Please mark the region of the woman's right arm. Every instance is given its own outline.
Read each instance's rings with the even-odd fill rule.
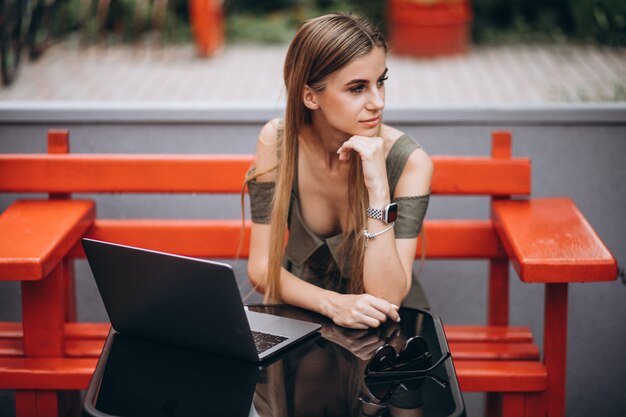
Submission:
[[[269,248],[271,229],[270,224],[255,223],[253,220],[251,228],[250,242],[248,262],[248,276],[251,283],[257,291],[264,293],[266,287],[269,256]],[[272,168],[277,167],[278,161],[276,150],[278,126],[278,119],[273,119],[264,125],[257,141],[254,165],[256,173],[263,173],[257,177],[252,181],[265,182],[276,182],[276,170]],[[271,199],[264,199],[263,203],[271,204]]]
[[[325,315],[341,326],[355,328],[377,327],[389,317],[393,320],[398,320],[397,307],[384,300],[368,294],[341,294],[318,287],[301,279],[282,267],[280,281],[281,301]],[[248,263],[248,277],[254,288],[263,293],[266,287],[269,258],[269,252],[271,233],[271,225],[252,222]],[[255,179],[260,182],[276,182],[276,170],[271,170],[278,163],[276,155],[278,118],[267,123],[261,131],[257,144],[255,159],[256,173],[264,173]]]
[[[268,279],[269,251],[271,236],[271,224],[256,223],[252,221],[248,265],[248,275],[252,285],[259,291],[264,293],[266,288]],[[262,173],[253,181],[264,182],[276,182],[276,172],[274,168],[278,164],[277,153],[277,142],[279,123],[278,118],[269,122],[262,128],[257,142],[254,166],[256,173]],[[316,287],[303,281],[283,268],[281,268],[281,294],[284,301],[318,312],[320,308],[310,301],[320,299],[320,294],[317,294]],[[298,297],[298,293],[314,294],[307,301]],[[263,204],[271,204],[271,198],[268,196],[263,199]],[[287,294],[283,293],[287,288]],[[285,299],[285,294],[289,300]],[[292,297],[288,296],[295,293]]]
[[[316,286],[303,280],[289,272],[285,268],[281,268],[280,286],[281,300],[286,303],[316,312],[330,318],[335,323],[344,327],[363,329],[379,326],[389,318],[395,321],[399,318],[397,307],[380,298],[367,294],[342,294]],[[270,231],[270,225],[252,223],[248,264],[248,275],[252,285],[260,292],[264,292],[266,287],[269,255]]]

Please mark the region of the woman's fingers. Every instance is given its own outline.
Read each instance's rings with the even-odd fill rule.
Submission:
[[[343,143],[337,152],[340,160],[347,160],[351,151],[357,152],[365,160],[373,157],[376,152],[383,149],[383,142],[381,138],[371,137],[352,136],[349,140]]]
[[[359,322],[365,325],[369,328],[376,328],[380,326],[381,322],[382,321],[369,315],[364,313],[357,313],[357,318]]]
[[[385,322],[388,317],[385,311],[373,303],[375,297],[371,297],[374,299],[369,299],[369,297],[361,301],[361,305],[358,307],[360,312],[369,316],[376,319],[381,322]]]
[[[376,309],[387,316],[391,320],[396,322],[400,321],[399,311],[399,307],[386,301],[386,300],[376,297],[372,296],[371,305]]]
[[[360,295],[348,295],[348,302],[342,314],[339,314],[334,321],[338,324],[346,327],[358,329],[367,328],[376,328],[389,319],[395,321],[399,321],[398,307],[380,298],[367,294]]]

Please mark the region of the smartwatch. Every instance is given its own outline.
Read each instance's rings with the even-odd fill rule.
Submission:
[[[367,216],[374,219],[379,220],[387,224],[391,223],[396,221],[398,208],[397,204],[392,202],[386,205],[382,210],[370,208],[367,209]]]

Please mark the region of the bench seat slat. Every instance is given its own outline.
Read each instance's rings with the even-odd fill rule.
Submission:
[[[23,336],[23,327],[21,322],[0,322],[0,339],[21,339]]]
[[[520,343],[533,341],[532,331],[529,327],[521,326],[485,326],[463,325],[444,325],[444,329],[448,342],[518,342]],[[65,323],[64,336],[68,339],[106,339],[110,329],[110,323],[92,323],[81,322],[77,323]],[[0,339],[15,338],[22,338],[23,336],[21,323],[9,322],[0,322]]]
[[[470,342],[474,341],[483,342],[533,342],[533,337],[530,327],[514,326],[480,326],[458,325],[444,325],[444,329],[448,343],[459,342]]]
[[[64,332],[65,339],[98,339],[105,340],[112,326],[108,323],[75,322],[76,323],[65,323]]]
[[[98,358],[102,351],[104,344],[104,339],[88,339],[84,340],[74,339],[66,339],[64,345],[64,356],[78,358]],[[13,339],[1,340],[0,338],[0,357],[24,357],[24,349],[22,339]]]
[[[86,389],[97,364],[97,358],[56,358],[0,358],[0,389],[75,390],[82,390]]]
[[[449,344],[450,350],[454,358],[460,360],[539,360],[539,349],[534,343],[495,343],[473,342],[458,342]],[[88,339],[84,340],[76,339],[66,339],[64,349],[65,356],[70,357],[97,358],[100,356],[104,343],[104,339]],[[20,357],[24,355],[23,344],[21,340],[10,339],[8,340],[0,340],[0,357]]]
[[[53,389],[82,390],[86,389],[98,360],[94,358],[0,358],[0,389]],[[524,392],[545,390],[547,382],[547,375],[545,367],[540,363],[533,361],[469,361],[455,360],[454,364],[461,389],[466,392],[476,391],[497,392]]]
[[[537,345],[533,343],[499,343],[477,342],[452,342],[448,345],[455,360],[523,360],[528,361],[535,360],[539,360],[540,356],[539,349]]]
[[[11,192],[94,193],[104,192],[211,193],[240,193],[244,176],[252,162],[252,155],[197,155],[117,154],[113,155],[99,154],[6,154],[0,156],[0,191]],[[483,157],[435,157],[433,159],[435,168],[431,186],[432,193],[446,195],[529,195],[531,190],[530,160],[526,158],[499,160]]]
[[[465,392],[518,392],[541,391],[545,390],[547,386],[547,371],[545,367],[542,363],[535,361],[471,361],[455,360],[454,364],[461,390]]]
[[[532,341],[532,336],[529,328],[522,328],[489,326],[447,326],[446,330],[451,351],[456,359],[467,360],[531,360],[539,358],[539,349]],[[109,323],[66,323],[64,333],[65,341],[64,352],[67,357],[99,357],[110,328]],[[21,323],[0,323],[0,356],[9,357],[18,357],[24,354],[22,338]]]
[[[111,327],[109,323],[91,322],[69,322],[64,324],[64,337],[68,339],[100,339],[105,340]],[[23,336],[23,328],[21,322],[0,322],[0,339],[21,339]]]
[[[0,357],[19,357],[24,356],[24,348],[22,338],[18,339],[0,339]]]
[[[71,248],[76,244],[93,222],[95,217],[95,207],[93,201],[79,200],[19,200],[10,205],[0,216],[0,280],[41,280],[49,274]]]
[[[563,197],[535,199],[523,201],[498,201],[493,204],[494,218],[496,229],[507,252],[521,280],[527,282],[557,283],[611,281],[617,278],[617,262],[570,198]]]
[[[101,353],[104,346],[105,340],[98,340],[94,339],[90,340],[77,340],[67,339],[65,346],[65,355],[68,357],[80,357],[87,358],[92,357],[99,358]]]

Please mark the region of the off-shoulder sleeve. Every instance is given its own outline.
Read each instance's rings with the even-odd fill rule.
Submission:
[[[254,179],[247,182],[250,204],[252,222],[259,224],[269,224],[271,219],[272,202],[275,186],[275,182],[259,182]],[[253,167],[249,172],[249,175],[255,171]]]
[[[250,199],[251,212],[252,222],[260,224],[269,224],[271,218],[272,200],[274,192],[275,184],[274,182],[260,182],[253,180],[248,183],[248,187]]]
[[[428,206],[430,194],[420,196],[397,197],[394,201],[398,204],[398,216],[394,228],[395,238],[401,238],[408,239],[417,237],[419,235]]]
[[[247,180],[247,184],[250,200],[252,222],[259,224],[269,224],[271,221],[272,202],[275,188],[275,182],[259,182],[255,179]],[[281,150],[281,144],[284,133],[284,121],[281,119],[276,127],[277,131],[276,154],[278,160],[280,160]],[[253,178],[256,170],[253,165],[247,173],[246,178]]]

